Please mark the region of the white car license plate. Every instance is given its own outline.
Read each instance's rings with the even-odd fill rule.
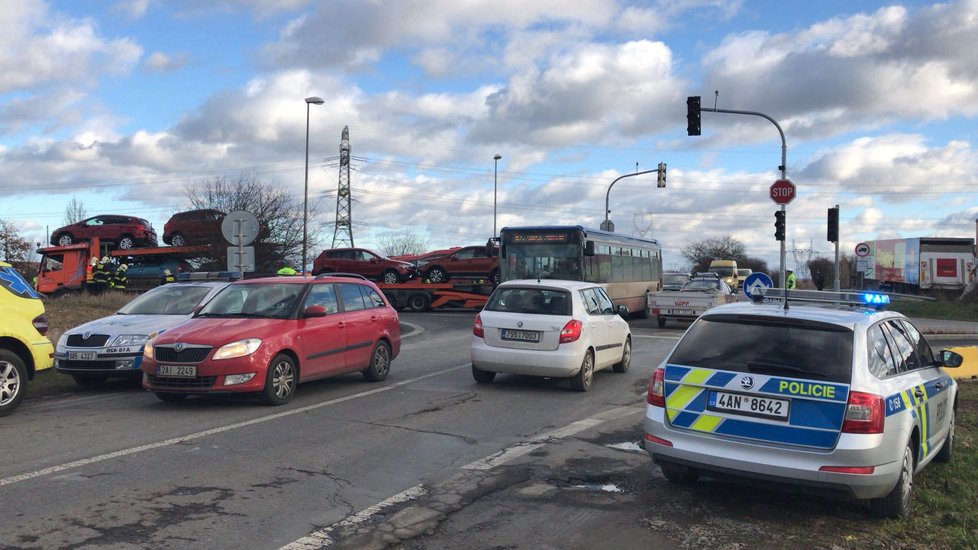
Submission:
[[[536,331],[519,330],[511,329],[502,329],[501,336],[503,340],[533,342],[539,342],[540,338],[540,332]]]
[[[157,372],[158,376],[167,377],[180,377],[189,378],[196,377],[197,373],[197,367],[192,365],[191,366],[177,365],[160,365]]]
[[[710,391],[707,409],[782,420],[788,420],[789,401],[785,400],[740,394]]]
[[[67,355],[69,360],[97,360],[97,352],[81,352],[69,351]]]
[[[691,316],[695,314],[693,309],[671,309],[669,314],[676,315],[682,315]]]

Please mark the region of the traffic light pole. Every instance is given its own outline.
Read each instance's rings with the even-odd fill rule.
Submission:
[[[786,172],[786,142],[784,132],[778,123],[772,118],[764,113],[749,111],[729,110],[714,108],[700,107],[701,111],[732,114],[760,116],[771,122],[777,129],[780,135],[782,144],[781,151],[781,164],[779,168],[781,172],[781,179],[787,179]],[[780,280],[782,288],[787,289],[785,264],[786,254],[785,241],[781,241],[780,246]],[[781,204],[781,211],[786,213],[786,206]]]
[[[610,192],[613,186],[620,180],[629,177],[652,173],[653,172],[660,172],[661,168],[660,169],[643,171],[623,175],[617,178],[610,184],[606,193],[605,218],[601,228],[602,230],[614,232],[609,218],[610,210],[609,211]]]
[[[838,234],[835,243],[835,254],[834,277],[834,290],[839,292],[840,288],[840,283],[839,244]],[[835,206],[836,211],[841,215],[838,203]]]

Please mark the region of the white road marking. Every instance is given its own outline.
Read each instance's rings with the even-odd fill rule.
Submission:
[[[470,367],[470,362],[443,370],[351,395],[283,412],[177,437],[103,454],[0,479],[0,487],[48,475],[142,452],[174,445],[245,427],[304,413],[313,410],[388,391],[426,379]]]
[[[462,467],[463,470],[488,470],[506,463],[548,443],[571,436],[608,421],[643,412],[645,407],[632,405],[608,410],[521,442]],[[359,512],[333,525],[320,529],[281,548],[280,550],[308,550],[330,546],[334,542],[329,535],[334,531],[359,524],[369,520],[372,515],[391,505],[416,499],[429,493],[426,488],[419,484]]]
[[[334,530],[356,525],[365,521],[375,514],[392,505],[416,499],[427,494],[427,490],[422,485],[417,485],[365,509],[325,529],[320,529],[281,548],[281,550],[312,550],[332,545],[333,541],[329,534]]]

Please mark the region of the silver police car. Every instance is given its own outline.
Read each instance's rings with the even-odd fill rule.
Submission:
[[[190,318],[197,306],[204,304],[219,291],[229,284],[234,277],[223,272],[189,274],[187,279],[157,287],[135,298],[111,316],[91,321],[69,330],[60,337],[55,348],[55,369],[61,373],[71,375],[79,385],[87,387],[99,386],[110,377],[129,377],[135,382],[143,380],[140,366],[144,344],[153,336]]]
[[[880,311],[875,305],[889,301],[885,295],[851,295],[809,291],[789,291],[788,301],[757,303],[743,302],[714,307],[694,322],[650,379],[645,422],[645,447],[668,481],[691,482],[703,475],[868,500],[875,516],[907,518],[911,510],[913,476],[932,461],[945,462],[952,460],[957,384],[941,367],[959,367],[963,357],[946,349],[937,355],[910,321],[900,313]]]

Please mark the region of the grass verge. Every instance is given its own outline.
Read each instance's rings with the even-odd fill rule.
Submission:
[[[900,312],[909,317],[917,317],[935,319],[943,319],[978,322],[978,303],[953,300],[940,300],[932,301],[897,299],[892,301],[888,309]]]

